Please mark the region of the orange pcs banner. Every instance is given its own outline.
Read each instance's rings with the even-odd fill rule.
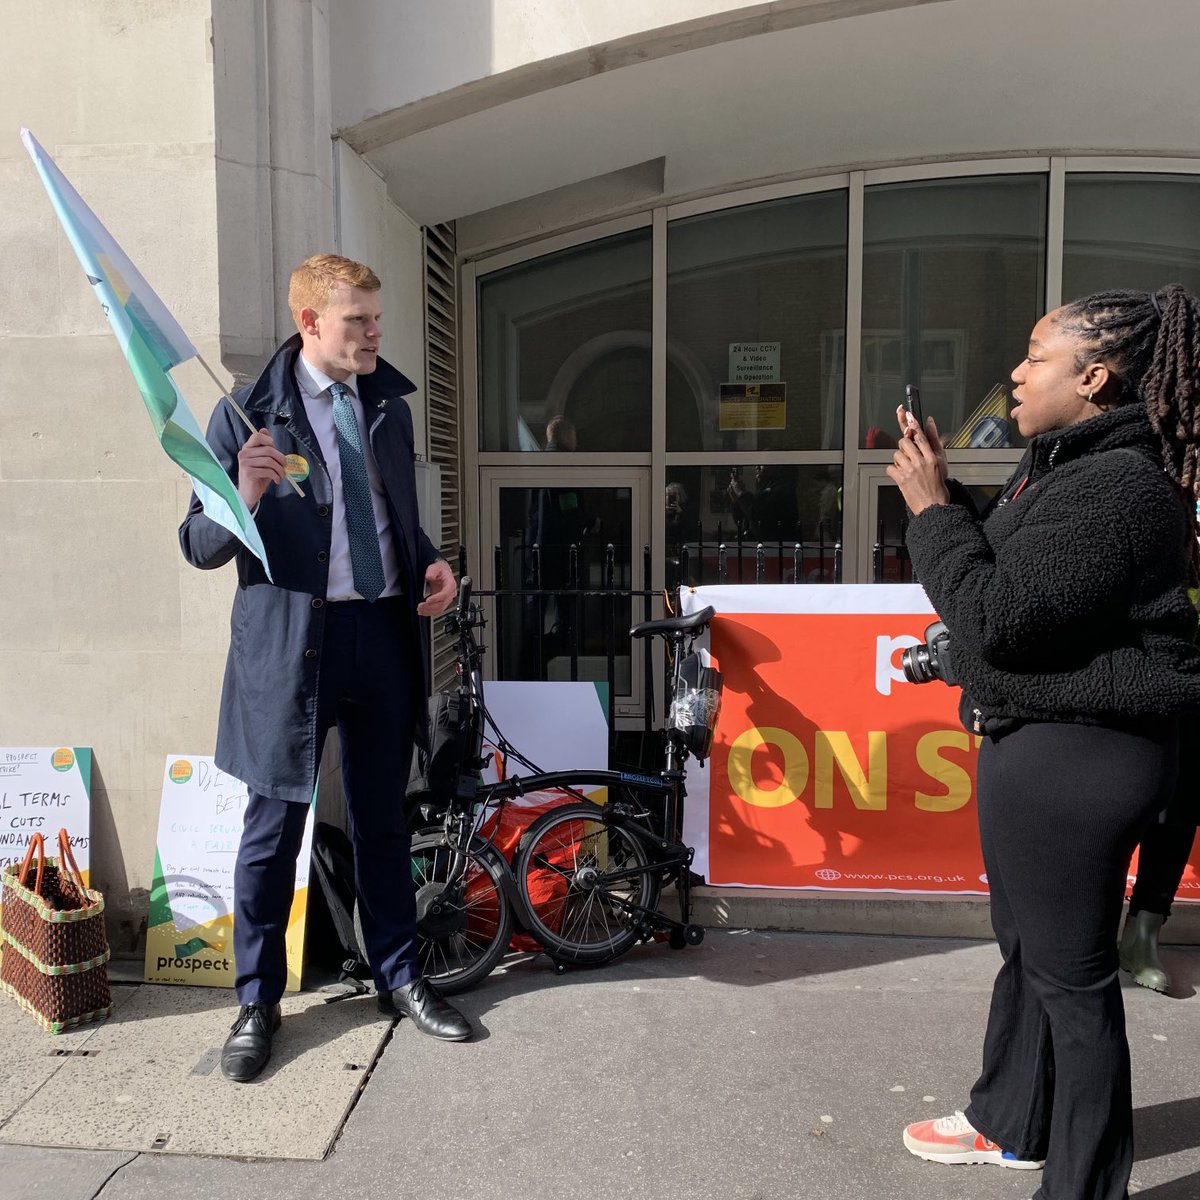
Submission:
[[[708,880],[715,884],[919,892],[986,892],[973,800],[977,739],[963,730],[956,716],[959,693],[936,680],[920,686],[907,683],[899,666],[902,650],[923,640],[923,630],[935,619],[920,587],[829,588],[823,586],[700,589],[695,598],[718,608],[709,647],[725,677],[723,705],[709,771]],[[826,612],[796,612],[795,606],[806,599],[823,602]]]
[[[697,867],[712,884],[919,893],[986,893],[987,885],[979,844],[975,799],[975,760],[980,738],[965,732],[956,715],[961,692],[936,680],[919,686],[904,679],[900,659],[905,648],[924,643],[924,629],[937,618],[917,585],[704,587],[683,595],[685,613],[711,605],[718,611],[711,627],[709,648],[725,678],[723,703],[711,759],[704,769],[689,770],[685,836],[697,849]],[[1180,890],[1180,900],[1196,897],[1199,874],[1193,866]]]

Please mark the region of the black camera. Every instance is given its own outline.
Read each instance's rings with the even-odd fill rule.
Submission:
[[[901,664],[905,679],[912,683],[923,684],[938,679],[949,685],[955,685],[958,681],[953,672],[950,654],[950,633],[943,621],[937,621],[925,629],[925,644],[906,648],[901,655]]]

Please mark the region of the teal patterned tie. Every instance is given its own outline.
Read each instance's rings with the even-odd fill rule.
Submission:
[[[363,451],[360,430],[348,388],[344,384],[335,382],[330,387],[340,463],[344,506],[346,514],[355,590],[368,601],[375,601],[384,590],[385,580],[371,496],[371,487]]]

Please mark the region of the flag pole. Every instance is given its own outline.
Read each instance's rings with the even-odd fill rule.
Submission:
[[[228,401],[231,406],[252,434],[258,432],[242,407],[225,388],[203,357],[198,352],[195,357],[222,393],[222,398]],[[296,494],[302,498],[305,494],[296,481],[289,476],[285,475]]]

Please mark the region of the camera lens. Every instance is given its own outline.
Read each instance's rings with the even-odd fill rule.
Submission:
[[[901,665],[905,677],[909,682],[919,684],[931,682],[934,677],[928,645],[919,645],[903,650],[901,657]]]

